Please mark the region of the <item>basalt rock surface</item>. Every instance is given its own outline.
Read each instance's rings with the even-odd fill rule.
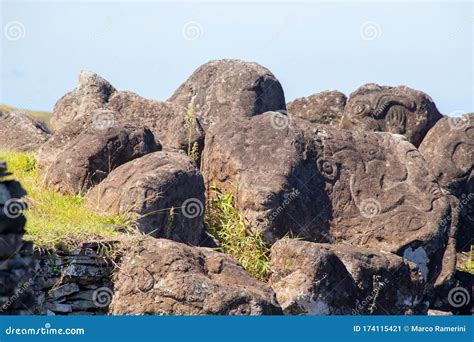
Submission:
[[[146,239],[141,243],[131,247],[124,255],[121,268],[115,276],[115,292],[111,306],[111,314],[118,315],[268,315],[281,314],[281,309],[275,299],[274,293],[268,285],[251,277],[245,270],[230,257],[207,248],[193,247],[163,239]]]
[[[459,218],[459,229],[457,233],[457,249],[468,251],[471,245],[474,241],[474,234],[473,230],[474,226],[474,113],[470,113],[458,118],[450,118],[446,117],[437,122],[436,124],[428,133],[420,146],[420,151],[427,162],[430,169],[443,189],[457,197],[458,201],[457,210]]]
[[[330,125],[336,127],[339,125],[343,115],[347,99],[343,93],[335,90],[329,90],[308,96],[296,99],[287,104],[287,110],[290,115],[308,120],[313,123]]]
[[[4,150],[21,151],[31,151],[35,150],[49,138],[51,134],[46,126],[41,122],[31,118],[25,113],[20,111],[8,112],[0,111],[0,148]]]
[[[205,203],[203,178],[193,162],[183,153],[170,151],[159,151],[147,155],[124,164],[114,170],[99,184],[87,194],[88,205],[96,211],[114,214],[132,214],[140,231],[155,237],[161,237],[198,246],[203,239],[204,229],[203,219]]]
[[[419,146],[423,138],[429,130],[442,116],[437,109],[432,99],[424,93],[404,86],[394,87],[382,86],[375,84],[366,84],[355,91],[351,93],[346,105],[340,127],[353,130],[390,132],[391,133],[404,135],[414,146]]]
[[[271,72],[259,64],[230,59],[225,59],[208,62],[197,69],[174,93],[168,100],[185,107],[192,105],[196,115],[202,125],[206,129],[216,123],[237,117],[245,117],[257,115],[269,111],[286,110],[284,94],[281,84]]]
[[[448,241],[447,230],[443,223],[451,214],[451,205],[448,197],[444,196],[419,151],[402,136],[384,133],[341,130],[323,125],[308,125],[307,121],[296,118],[288,120],[286,127],[273,125],[283,115],[279,113],[271,112],[251,118],[237,120],[231,125],[216,125],[207,136],[203,160],[203,172],[207,186],[216,181],[217,187],[234,193],[237,208],[242,211],[249,221],[251,227],[262,232],[265,240],[271,244],[289,233],[300,238],[318,242],[344,241],[349,244],[397,254],[417,261],[426,279],[435,279],[440,272],[443,252]]]

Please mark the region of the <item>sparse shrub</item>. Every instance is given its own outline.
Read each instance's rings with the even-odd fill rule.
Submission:
[[[232,193],[225,194],[219,191],[214,184],[211,188],[211,197],[208,202],[208,207],[206,219],[210,233],[219,241],[222,251],[232,256],[253,276],[261,280],[267,280],[270,274],[269,257],[269,248],[263,240],[260,233],[250,231],[247,223],[242,215],[235,209],[234,200]]]
[[[198,151],[198,146],[197,142],[193,142],[192,139],[193,133],[196,127],[196,120],[195,116],[194,107],[192,103],[190,103],[185,117],[185,125],[187,132],[187,144],[188,146],[187,153],[190,158],[195,161],[199,158]]]

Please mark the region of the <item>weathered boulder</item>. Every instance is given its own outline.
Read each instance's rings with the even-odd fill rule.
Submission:
[[[413,145],[418,147],[423,138],[431,127],[442,117],[431,98],[424,93],[404,86],[393,87],[383,86],[371,83],[364,85],[352,93],[351,93],[346,105],[340,127],[353,130],[379,131],[405,135]]]
[[[31,151],[36,149],[50,137],[50,133],[44,124],[30,117],[25,113],[20,111],[8,112],[0,111],[0,148],[5,150],[22,151]]]
[[[123,258],[120,269],[115,276],[115,291],[109,312],[114,315],[266,315],[281,314],[281,309],[275,301],[273,292],[268,285],[253,278],[237,263],[231,257],[207,248],[193,247],[163,239],[146,239],[142,241],[133,243]]]
[[[51,124],[54,130],[58,130],[65,127],[71,122],[87,115],[95,110],[104,108],[109,98],[116,90],[111,84],[100,76],[92,72],[82,70],[79,75],[79,84],[74,90],[64,95],[55,105],[51,120]]]
[[[474,218],[474,113],[470,113],[458,118],[446,117],[438,121],[434,127],[427,134],[420,146],[420,151],[432,172],[437,179],[441,187],[457,197],[459,202],[457,208],[459,219],[459,227],[457,235],[457,248],[460,250],[469,250],[474,238],[473,236]]]
[[[394,254],[386,254],[371,250],[344,245],[330,245],[287,239],[283,239],[273,245],[271,251],[271,262],[272,274],[270,283],[285,314],[321,315],[340,314],[402,314],[409,310],[418,310],[424,293],[424,283],[422,274],[415,265]]]
[[[108,109],[121,114],[119,120],[127,122],[139,123],[148,127],[161,142],[166,146],[181,149],[186,149],[189,144],[197,143],[201,146],[203,143],[204,133],[197,119],[190,117],[189,120],[195,121],[191,126],[187,126],[186,116],[187,112],[186,108],[174,103],[146,99],[134,93],[126,91],[121,91],[111,95],[108,105]]]
[[[449,217],[451,208],[448,198],[441,193],[439,187],[418,150],[402,136],[384,133],[341,130],[323,125],[309,125],[307,121],[296,118],[289,120],[286,127],[273,125],[277,117],[283,117],[280,113],[271,112],[257,116],[234,121],[231,125],[217,125],[207,134],[202,167],[206,185],[214,182],[222,191],[234,193],[236,206],[247,218],[252,228],[261,231],[265,240],[272,243],[289,233],[304,239],[320,242],[345,241],[351,244],[403,255],[408,250],[416,250],[426,257],[420,259],[429,273],[429,280],[439,275],[442,254],[447,242],[447,233],[441,222]]]
[[[296,99],[287,104],[287,110],[290,115],[308,120],[313,123],[330,125],[331,126],[338,126],[342,118],[347,99],[344,94],[336,90],[329,90],[308,96]]]
[[[203,219],[205,202],[203,177],[193,163],[184,153],[169,151],[161,151],[149,154],[124,164],[114,170],[98,185],[87,194],[88,205],[95,210],[103,212],[118,214],[129,214],[133,216],[140,231],[155,237],[162,237],[199,246],[204,230]]]
[[[165,145],[170,147],[186,149],[188,145],[196,143],[202,147],[204,136],[200,125],[194,117],[187,118],[187,108],[174,103],[147,99],[129,91],[118,91],[103,78],[89,71],[81,71],[79,78],[79,84],[77,88],[64,96],[56,103],[53,114],[52,124],[55,129],[55,140],[43,149],[45,153],[40,154],[45,163],[49,162],[47,155],[63,140],[69,140],[85,128],[106,129],[118,124],[132,124],[136,126],[148,127],[153,133],[155,137]]]
[[[269,111],[286,110],[284,94],[281,84],[269,70],[256,63],[247,62],[231,59],[210,61],[198,68],[174,93],[168,100],[185,107],[192,106],[198,119],[205,129],[218,122],[235,117],[246,117],[260,114]]]
[[[71,140],[68,144],[64,145],[61,151],[46,171],[45,180],[48,185],[57,191],[63,193],[76,194],[85,192],[90,188],[99,183],[114,169],[127,162],[147,154],[161,149],[161,145],[156,143],[153,135],[148,128],[137,128],[129,125],[123,126],[118,125],[101,130],[88,129]]]

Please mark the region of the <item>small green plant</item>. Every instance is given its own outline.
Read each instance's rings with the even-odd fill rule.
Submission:
[[[214,183],[210,190],[211,194],[208,204],[208,208],[206,218],[210,233],[219,241],[222,251],[232,256],[252,275],[261,280],[267,280],[270,274],[269,257],[270,252],[268,246],[263,240],[260,233],[250,231],[247,223],[241,214],[235,209],[234,200],[232,193],[225,194],[219,191]]]
[[[185,125],[187,132],[187,142],[188,148],[187,153],[190,158],[195,161],[199,158],[198,152],[198,146],[197,142],[193,142],[193,133],[196,127],[196,120],[195,116],[194,107],[192,103],[188,104],[188,109],[185,118]]]
[[[381,276],[375,275],[373,275],[373,287],[371,295],[372,301],[369,306],[367,311],[371,314],[373,314],[377,308],[377,301],[381,291],[385,285],[381,280]]]
[[[113,227],[120,226],[131,230],[132,224],[132,218],[126,215],[102,215],[89,210],[85,205],[85,197],[78,195],[62,195],[46,187],[42,181],[42,175],[37,166],[33,153],[11,152],[0,151],[0,159],[7,162],[8,171],[12,173],[11,178],[18,180],[26,190],[27,194],[26,201],[29,209],[25,211],[26,222],[26,238],[32,240],[36,248],[43,249],[50,249],[58,247],[66,248],[73,248],[85,241],[105,239],[120,235]]]

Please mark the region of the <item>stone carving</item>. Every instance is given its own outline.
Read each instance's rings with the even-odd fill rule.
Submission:
[[[428,131],[442,116],[438,111],[432,99],[427,95],[421,92],[404,86],[392,87],[380,86],[376,84],[366,84],[358,89],[350,95],[346,105],[340,127],[347,129],[357,129],[361,130],[389,132],[406,136],[409,141],[416,146],[419,146],[423,138]]]
[[[468,251],[473,241],[474,213],[474,113],[470,113],[458,118],[450,118],[446,117],[440,120],[428,133],[420,146],[420,151],[442,188],[457,197],[458,201],[457,209],[460,223],[457,235],[457,249]]]
[[[281,309],[275,299],[275,295],[268,285],[253,278],[238,264],[230,257],[207,248],[193,247],[163,239],[146,239],[139,243],[134,243],[127,249],[122,261],[122,266],[115,276],[115,292],[111,306],[111,315],[124,315],[128,314],[139,315],[270,315],[281,314]]]
[[[322,125],[308,125],[307,121],[293,118],[286,129],[275,129],[271,124],[272,117],[277,113],[267,113],[252,118],[237,120],[230,125],[217,125],[208,133],[203,158],[203,172],[206,184],[215,181],[220,189],[234,192],[237,206],[244,214],[253,228],[261,231],[266,241],[272,243],[289,233],[302,238],[322,242],[345,241],[350,244],[395,253],[402,256],[406,248],[422,248],[430,259],[428,279],[433,279],[439,274],[441,261],[439,257],[444,250],[447,238],[446,231],[440,228],[443,221],[449,217],[451,209],[448,197],[444,196],[418,150],[402,136],[383,133],[341,130]],[[289,203],[283,202],[286,195],[297,190],[299,194]]]
[[[272,246],[271,259],[272,274],[270,282],[283,309],[285,314],[312,315],[344,314],[348,315],[387,314],[400,314],[426,311],[426,307],[422,303],[424,292],[424,283],[422,275],[414,263],[406,262],[400,257],[392,254],[384,254],[377,251],[337,244],[335,245],[323,244],[287,239],[283,239]]]

